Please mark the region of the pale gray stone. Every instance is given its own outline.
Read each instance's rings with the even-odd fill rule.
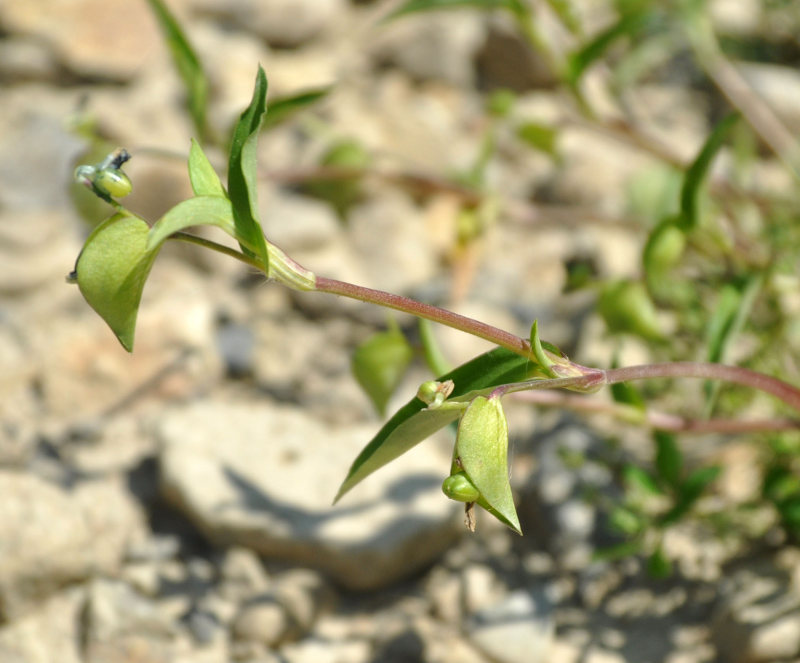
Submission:
[[[0,2],[0,21],[6,30],[35,38],[46,44],[63,65],[79,74],[122,80],[130,79],[144,64],[150,52],[161,44],[161,36],[148,8],[144,3],[111,3],[100,0],[31,0],[24,2]],[[182,2],[174,2],[170,6],[174,12]]]
[[[425,220],[408,196],[401,192],[391,193],[387,191],[379,198],[370,199],[352,209],[348,219],[348,237],[355,250],[358,262],[365,271],[370,287],[397,293],[409,292],[412,288],[428,282],[438,271],[439,256],[429,238]]]
[[[720,653],[731,663],[759,663],[781,659],[796,659],[800,654],[800,583],[793,579],[800,557],[796,550],[793,555],[786,554],[776,559],[751,560],[743,567],[728,573],[721,584],[721,590],[712,624],[712,635]]]
[[[736,66],[758,96],[762,98],[775,112],[793,134],[795,138],[800,130],[800,75],[796,67],[765,63],[745,62],[738,62]]]
[[[295,408],[264,403],[236,405],[213,401],[202,401],[169,414],[158,428],[163,447],[160,456],[164,494],[185,512],[213,542],[247,546],[264,555],[318,567],[344,586],[361,589],[383,587],[429,564],[455,540],[461,530],[458,506],[441,497],[440,482],[449,465],[449,457],[439,452],[434,441],[428,441],[381,470],[332,507],[331,502],[352,461],[377,429],[373,426],[326,427]]]
[[[107,481],[87,483],[70,492],[50,484],[34,476],[0,471],[0,551],[0,619],[7,619],[27,611],[34,604],[68,583],[79,581],[97,573],[113,573],[119,568],[127,543],[142,529],[142,516],[119,482]]]
[[[206,0],[194,0],[194,4],[208,12],[218,15],[235,24],[238,28],[261,35],[271,46],[282,47],[299,47],[321,33],[346,10],[345,0],[239,0],[223,3]]]
[[[291,255],[300,252],[306,252],[322,249],[342,235],[341,226],[332,209],[327,203],[305,196],[274,190],[268,195],[263,205],[263,221],[265,232],[269,240]]]
[[[85,601],[86,592],[84,587],[76,586],[54,595],[48,599],[35,611],[0,628],[0,659],[5,663],[85,663],[81,649],[80,617]]]
[[[288,637],[292,630],[292,622],[283,606],[272,597],[245,605],[235,618],[232,625],[232,633],[234,638],[238,640],[249,641],[273,648],[278,646]]]
[[[96,579],[89,585],[86,618],[87,637],[91,642],[110,643],[119,637],[133,634],[144,635],[154,639],[169,639],[177,633],[175,627],[165,615],[160,612],[156,602],[139,594],[124,582],[115,580]]]
[[[471,85],[474,76],[472,60],[483,44],[486,34],[485,19],[477,12],[430,12],[419,15],[411,15],[388,25],[381,33],[373,52],[377,58],[397,65],[416,78],[425,79],[441,79],[457,85]]]
[[[534,591],[516,590],[499,602],[486,607],[477,613],[469,622],[467,632],[472,642],[499,663],[540,663],[551,660],[550,653],[553,644],[555,624],[552,607],[542,591]]]

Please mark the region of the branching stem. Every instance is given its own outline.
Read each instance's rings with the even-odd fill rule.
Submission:
[[[642,365],[603,370],[571,363],[574,373],[558,380],[542,380],[551,388],[569,386],[588,389],[627,381],[660,378],[697,378],[734,383],[771,394],[794,409],[800,411],[800,389],[779,379],[741,367],[712,363],[690,362],[674,362]],[[529,341],[493,326],[439,307],[419,302],[410,298],[333,279],[317,276],[315,282],[315,291],[342,296],[404,312],[463,331],[505,348],[524,357],[533,359],[532,349]],[[236,250],[198,236],[180,232],[175,234],[171,238],[200,245],[235,258],[261,271],[265,270],[259,261]],[[527,389],[543,388],[537,385]]]

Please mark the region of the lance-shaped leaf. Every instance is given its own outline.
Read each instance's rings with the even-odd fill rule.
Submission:
[[[262,128],[263,131],[267,131],[290,119],[296,114],[308,108],[324,98],[328,95],[332,88],[331,86],[326,86],[303,91],[289,96],[271,98],[269,105],[269,112],[264,121]]]
[[[379,414],[384,416],[386,406],[389,399],[399,385],[413,357],[413,351],[399,327],[394,323],[389,330],[373,335],[357,348],[352,359],[351,368],[356,379],[372,401]]]
[[[225,190],[217,174],[200,146],[195,139],[192,139],[188,162],[188,166],[189,176],[192,188],[196,196],[219,196],[227,198]]]
[[[236,236],[244,252],[260,259],[267,268],[269,261],[265,239],[259,221],[257,195],[257,141],[259,132],[266,110],[267,80],[263,68],[259,65],[253,96],[250,104],[240,117],[234,131],[230,154],[228,172],[228,194],[233,206]]]
[[[698,155],[686,172],[684,183],[681,192],[680,204],[681,210],[680,225],[682,229],[687,230],[697,227],[699,219],[699,203],[702,186],[714,158],[722,146],[740,117],[738,113],[731,113],[718,123],[707,139]]]
[[[506,418],[499,397],[479,397],[473,399],[462,416],[458,430],[456,445],[456,453],[465,472],[479,492],[482,498],[505,523],[517,532],[522,534],[512,495],[509,479],[507,456],[508,444],[508,430]]]
[[[440,408],[428,409],[425,402],[415,397],[393,415],[355,459],[334,501],[338,501],[346,493],[365,478],[437,431],[457,419],[461,411],[456,404],[456,409],[449,409],[446,405],[470,400],[472,392],[512,382],[524,380],[535,373],[537,365],[529,360],[504,348],[496,348],[477,357],[439,378],[440,383],[451,379],[455,386],[449,400]]]
[[[132,352],[137,314],[145,282],[160,245],[151,250],[147,249],[149,227],[143,219],[121,212],[113,216],[97,227],[88,238],[76,264],[76,278],[81,292],[88,303],[107,323],[127,351]]]
[[[459,8],[500,9],[506,9],[519,16],[524,16],[528,10],[521,0],[408,0],[393,11],[385,18],[384,22],[403,16],[426,11]]]
[[[186,88],[187,96],[187,104],[197,131],[203,137],[206,133],[206,112],[208,93],[208,82],[199,59],[177,21],[162,0],[148,0],[151,7],[160,25],[173,58],[174,63]]]
[[[571,54],[568,59],[567,68],[567,82],[571,85],[576,85],[585,71],[605,54],[611,45],[624,36],[635,37],[645,29],[658,23],[660,16],[654,11],[650,12],[637,10],[623,14],[618,21],[586,43],[581,45],[580,49]]]

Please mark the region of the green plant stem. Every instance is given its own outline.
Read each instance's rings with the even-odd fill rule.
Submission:
[[[458,329],[484,339],[525,357],[532,357],[530,343],[520,337],[487,324],[438,307],[426,304],[398,295],[328,278],[316,276],[316,291],[343,296],[404,312]]]
[[[198,245],[232,257],[263,272],[265,267],[260,261],[236,250],[213,241],[198,236],[183,232],[177,232],[169,236],[169,239],[174,239]]]
[[[605,370],[605,378],[608,385],[626,381],[657,378],[695,378],[716,380],[738,384],[771,394],[796,410],[800,410],[800,389],[779,379],[741,367],[713,363],[691,362],[675,362],[643,365],[611,369]]]
[[[552,380],[537,380],[514,384],[503,393],[533,389],[567,387],[591,389],[626,381],[660,378],[695,378],[716,380],[738,384],[771,394],[794,409],[800,411],[800,389],[779,379],[741,367],[712,363],[690,362],[676,362],[643,365],[603,370],[570,363],[576,374]],[[463,331],[505,348],[524,357],[534,359],[530,342],[509,332],[459,314],[398,295],[324,277],[316,276],[314,291],[342,296],[404,312]],[[178,232],[172,238],[196,244],[226,254],[263,272],[265,268],[259,261],[230,248],[194,235]]]

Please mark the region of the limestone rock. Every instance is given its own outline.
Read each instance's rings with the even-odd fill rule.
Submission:
[[[81,653],[80,614],[85,601],[85,589],[81,587],[73,587],[51,597],[34,612],[0,628],[0,659],[5,663],[85,663]]]
[[[223,3],[206,0],[195,0],[195,4],[206,11],[221,16],[239,27],[262,36],[271,46],[292,48],[300,46],[319,34],[347,8],[344,0],[239,0]]]
[[[555,624],[551,606],[543,593],[516,590],[500,601],[481,610],[474,615],[468,629],[471,640],[480,648],[500,663],[537,663],[551,660],[550,652],[553,642]]]
[[[212,542],[247,546],[263,555],[318,567],[342,585],[355,589],[372,589],[385,586],[431,563],[456,537],[461,529],[456,506],[442,497],[438,486],[450,460],[430,441],[412,450],[354,489],[337,507],[330,504],[352,460],[375,432],[374,425],[327,428],[295,408],[270,404],[231,404],[206,400],[169,414],[158,428],[163,447],[160,458],[164,496],[185,511]]]
[[[0,619],[9,619],[26,611],[34,604],[68,583],[78,581],[97,573],[113,573],[118,569],[127,543],[141,526],[141,516],[122,486],[112,481],[87,482],[70,492],[30,475],[0,471],[0,547]]]
[[[733,663],[758,663],[776,660],[796,659],[800,654],[800,584],[792,575],[796,570],[800,556],[797,550],[789,550],[777,560],[768,559],[751,562],[726,576],[712,625],[712,635],[721,655]]]

